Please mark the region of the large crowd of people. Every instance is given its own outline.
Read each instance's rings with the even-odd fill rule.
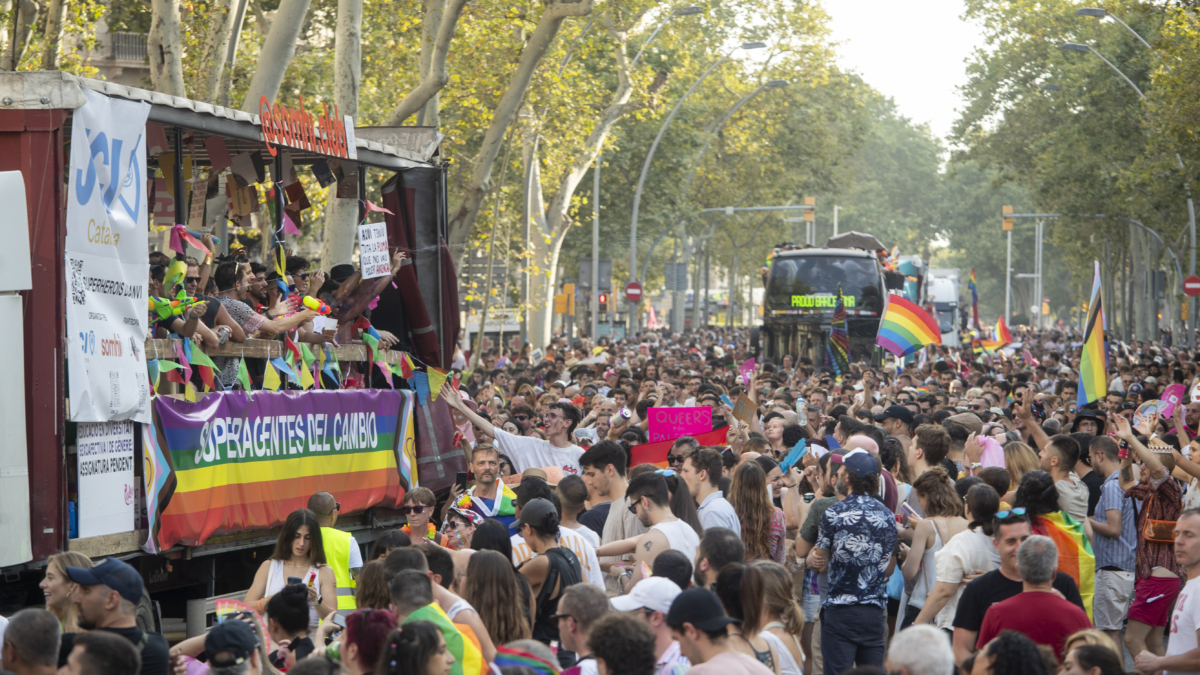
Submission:
[[[655,333],[597,344],[559,337],[547,350],[491,351],[437,400],[449,403],[471,473],[467,485],[436,493],[418,486],[404,496],[405,527],[373,534],[365,547],[337,528],[337,494],[318,493],[286,520],[271,558],[262,562],[240,614],[231,614],[206,634],[171,646],[132,623],[142,581],[126,563],[61,553],[45,569],[46,610],[26,609],[10,618],[3,640],[3,667],[11,672],[112,674],[375,673],[575,673],[752,675],[1098,673],[1200,672],[1200,461],[1190,457],[1200,425],[1197,363],[1190,353],[1156,344],[1111,344],[1106,396],[1079,404],[1079,345],[1072,334],[1019,332],[1020,344],[988,354],[938,347],[907,363],[853,364],[846,373],[805,358],[757,359],[742,330],[713,330],[679,335]],[[711,408],[711,429],[650,445],[650,408]]]

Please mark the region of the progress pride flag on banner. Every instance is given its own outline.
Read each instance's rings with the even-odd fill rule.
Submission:
[[[698,407],[653,407],[649,409],[649,426],[648,431],[650,443],[671,440],[684,436],[691,436],[712,431],[712,408],[707,406]]]

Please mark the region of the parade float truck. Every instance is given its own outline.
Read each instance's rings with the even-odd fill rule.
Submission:
[[[453,355],[459,320],[457,285],[446,239],[446,168],[437,151],[441,135],[429,128],[361,128],[328,103],[263,101],[254,114],[57,72],[0,74],[0,191],[7,217],[0,221],[5,243],[0,259],[0,342],[8,369],[0,396],[0,574],[0,614],[45,603],[39,584],[50,555],[63,551],[123,559],[141,571],[148,591],[139,608],[139,624],[172,633],[202,634],[218,599],[245,594],[261,562],[271,556],[282,521],[317,491],[331,492],[342,507],[335,527],[352,532],[365,553],[378,534],[403,522],[400,509],[405,491],[417,484],[446,490],[467,462],[454,443],[449,407],[431,398]],[[196,238],[210,232],[224,240],[257,229],[265,243],[248,256],[280,268],[278,253],[297,245],[300,224],[321,225],[305,210],[320,192],[358,214],[356,270],[378,299],[369,320],[401,340],[389,351],[356,339],[349,326],[364,310],[338,304],[324,325],[343,317],[335,344],[297,346],[289,341],[248,339],[203,349],[191,340],[152,339],[147,255],[154,250],[202,257]],[[257,366],[274,390],[226,389],[206,367],[232,358]],[[410,254],[393,279],[389,262],[397,249]],[[374,388],[342,386],[357,378]]]
[[[873,236],[853,232],[830,238],[826,246],[778,252],[772,257],[765,293],[762,324],[759,328],[758,346],[763,356],[777,363],[786,355],[809,358],[818,368],[826,365],[826,346],[831,329],[840,287],[845,309],[851,361],[881,362],[881,356],[874,344],[883,310],[885,295],[889,290],[902,291],[905,279],[902,273],[885,270],[880,254],[886,251]]]

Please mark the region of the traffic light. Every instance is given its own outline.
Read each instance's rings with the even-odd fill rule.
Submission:
[[[607,304],[608,306],[608,294],[603,292],[598,295],[598,304],[600,312],[604,312],[608,311]]]
[[[1002,231],[1010,232],[1013,230],[1014,220],[1011,216],[1013,213],[1013,206],[1002,206]]]
[[[803,217],[805,222],[815,222],[815,201],[815,197],[804,197],[804,205],[807,206],[814,207],[803,211]]]

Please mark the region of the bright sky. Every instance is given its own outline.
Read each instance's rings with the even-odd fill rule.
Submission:
[[[960,18],[965,7],[961,0],[824,0],[825,7],[832,19],[833,39],[838,42],[839,63],[844,69],[857,71],[870,86],[895,100],[901,114],[919,123],[927,121],[936,135],[944,139],[953,124],[960,102],[956,87],[966,83],[965,60],[982,41],[978,29]]]

